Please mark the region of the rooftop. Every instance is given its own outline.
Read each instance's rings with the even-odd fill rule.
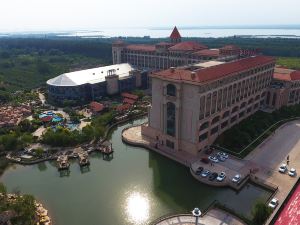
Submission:
[[[218,57],[220,54],[220,50],[218,49],[205,49],[203,50],[198,51],[192,54],[195,55],[204,56],[211,57]]]
[[[135,69],[130,65],[131,64],[125,63],[123,64],[119,64],[102,67],[84,70],[67,73],[58,76],[47,81],[47,84],[53,86],[76,86],[86,84],[88,83],[91,84],[99,83],[105,81],[105,77],[107,76],[109,71],[112,71],[121,78],[124,77],[129,76],[131,71]]]
[[[170,36],[170,39],[180,39],[181,37],[181,36],[176,26],[175,26]]]
[[[276,67],[274,73],[273,77],[278,80],[289,81],[300,80],[300,71],[284,68],[280,67]]]
[[[170,51],[194,51],[201,50],[209,48],[208,47],[204,45],[197,42],[191,41],[185,41],[187,42],[182,42],[175,45],[169,48]]]
[[[274,63],[275,59],[272,57],[260,55],[256,56],[247,58],[232,62],[216,65],[208,65],[210,62],[206,64],[208,67],[203,68],[198,68],[192,71],[187,68],[170,69],[158,72],[153,74],[152,76],[160,77],[162,78],[183,81],[188,81],[193,82],[202,83],[214,80],[240,72],[248,70],[255,67],[264,65],[270,63]]]

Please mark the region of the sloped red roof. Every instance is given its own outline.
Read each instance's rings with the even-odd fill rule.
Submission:
[[[194,55],[205,56],[213,57],[217,57],[221,54],[220,53],[219,49],[205,49],[203,50],[198,51],[192,54]]]
[[[273,57],[258,55],[260,56],[251,57],[243,59],[233,62],[226,63],[206,68],[195,70],[195,75],[193,79],[192,72],[187,69],[176,69],[174,70],[170,69],[158,72],[153,74],[155,76],[163,77],[163,78],[176,80],[196,82],[201,83],[218,79],[227,76],[259,66],[261,66],[270,63],[274,63],[275,59]]]
[[[103,104],[96,102],[91,102],[90,105],[91,110],[95,112],[100,112],[105,108]]]
[[[176,26],[175,26],[170,36],[170,39],[180,39],[181,37],[181,36]]]
[[[126,98],[123,100],[123,103],[127,103],[131,105],[135,104],[136,101],[132,99]]]
[[[139,98],[137,95],[132,94],[125,92],[121,94],[122,97],[131,99],[136,100]]]
[[[127,45],[126,49],[134,51],[156,51],[155,45],[138,44],[133,44],[131,45]]]
[[[48,122],[52,121],[53,117],[54,116],[47,116],[40,119],[44,122]]]
[[[274,75],[273,73],[273,78],[278,80],[289,81],[300,80],[300,71],[291,71],[290,69],[286,69],[286,72],[284,72],[285,68],[282,69],[284,70],[275,70]]]
[[[116,110],[119,111],[123,111],[127,110],[131,108],[131,105],[129,104],[122,104],[124,105],[120,105],[116,107]]]
[[[300,80],[300,71],[295,71],[290,74],[291,78],[291,80]]]
[[[182,42],[175,45],[169,48],[170,51],[194,51],[201,50],[209,48],[208,47],[199,43],[191,41],[186,41],[188,42]]]

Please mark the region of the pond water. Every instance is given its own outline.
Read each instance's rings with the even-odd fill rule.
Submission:
[[[127,225],[131,224],[138,225],[144,225],[159,217],[169,213],[179,213],[191,211],[196,206],[204,210],[215,200],[219,201],[245,215],[250,215],[252,207],[258,199],[265,201],[271,193],[249,184],[238,193],[228,188],[215,188],[202,184],[194,179],[187,168],[160,155],[142,148],[132,147],[124,144],[121,139],[121,131],[133,123],[129,123],[117,128],[111,135],[114,151],[114,158],[110,161],[103,160],[101,154],[95,152],[90,158],[91,164],[89,170],[81,170],[76,160],[72,161],[69,176],[63,176],[57,171],[56,162],[48,162],[30,166],[15,165],[7,169],[0,179],[8,188],[10,192],[19,191],[33,195],[48,208],[53,221],[55,225],[91,225],[102,224]],[[134,124],[142,123],[144,120],[135,120]]]

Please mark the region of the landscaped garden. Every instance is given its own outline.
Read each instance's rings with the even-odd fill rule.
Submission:
[[[226,131],[218,137],[214,144],[214,145],[219,147],[224,148],[223,150],[242,158],[246,156],[249,153],[264,140],[269,136],[279,127],[283,124],[300,116],[300,105],[284,107],[271,113],[268,113],[260,111],[257,112],[233,127]]]

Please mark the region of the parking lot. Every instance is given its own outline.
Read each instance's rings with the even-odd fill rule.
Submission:
[[[231,156],[224,162],[213,163],[209,162],[207,164],[201,161],[201,158],[209,156],[204,153],[202,153],[199,160],[192,164],[191,169],[192,171],[196,172],[198,167],[202,167],[218,174],[222,172],[226,172],[226,178],[223,182],[210,181],[206,178],[204,178],[199,175],[193,174],[194,177],[200,181],[215,186],[221,186],[232,185],[231,179],[237,174],[241,174],[242,178],[248,175],[251,169],[253,175],[263,180],[268,184],[279,187],[276,197],[282,202],[297,179],[288,175],[288,171],[284,174],[278,172],[278,168],[282,163],[286,163],[287,155],[289,158],[289,162],[288,169],[293,168],[300,172],[300,121],[295,121],[286,124],[280,128],[252,152],[244,159],[239,159]],[[214,156],[219,152],[214,150],[210,155]]]

